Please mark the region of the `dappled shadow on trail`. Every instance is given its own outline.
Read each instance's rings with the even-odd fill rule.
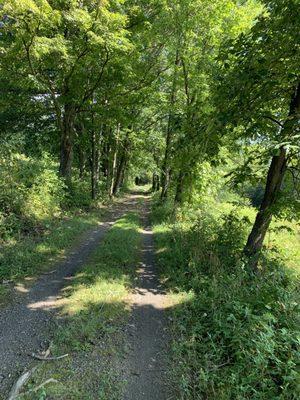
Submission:
[[[12,384],[19,375],[36,363],[30,355],[46,350],[53,336],[61,333],[60,348],[64,352],[64,343],[68,352],[71,344],[74,351],[70,361],[76,371],[76,380],[87,386],[86,390],[92,398],[97,398],[94,392],[90,393],[85,373],[89,370],[100,388],[102,384],[102,371],[109,362],[111,356],[107,355],[99,360],[93,351],[86,357],[86,346],[100,346],[104,350],[115,335],[115,326],[125,329],[128,347],[123,366],[116,366],[116,370],[122,369],[116,379],[115,385],[125,384],[124,400],[169,400],[166,384],[167,364],[166,357],[169,341],[167,330],[167,322],[166,309],[171,307],[167,302],[166,291],[157,278],[154,259],[153,235],[147,223],[149,210],[143,209],[143,222],[146,227],[141,233],[144,246],[141,251],[142,262],[137,265],[128,266],[122,263],[121,257],[117,261],[116,268],[102,270],[101,263],[94,268],[82,270],[91,255],[115,221],[129,211],[136,211],[138,203],[145,200],[145,194],[136,193],[129,196],[123,201],[117,202],[105,221],[97,229],[93,229],[62,263],[54,270],[44,274],[40,278],[31,288],[25,288],[21,303],[12,305],[0,312],[0,355],[2,359],[0,380],[1,396],[6,396]],[[75,300],[76,307],[72,309],[68,308],[68,299],[84,287],[91,287],[99,281],[114,282],[123,282],[124,276],[132,276],[126,284],[133,286],[130,302],[120,302],[113,293],[105,298],[88,301],[83,297]],[[122,318],[130,305],[133,316],[127,325],[122,324]],[[128,233],[131,227],[114,227],[120,238]],[[120,248],[120,253],[125,244],[120,240],[114,245]],[[91,321],[91,313],[97,316],[95,321]],[[66,376],[62,379],[70,380],[75,378]],[[82,325],[78,326],[78,317],[82,321]],[[62,399],[69,399],[67,392]],[[72,386],[71,380],[65,385]]]
[[[168,391],[166,375],[167,371],[167,356],[169,340],[167,329],[167,317],[165,312],[168,307],[166,292],[158,280],[157,272],[155,266],[155,254],[152,231],[148,224],[149,216],[149,204],[143,211],[143,223],[145,227],[142,231],[142,260],[137,269],[137,280],[134,286],[131,297],[132,312],[130,322],[127,327],[127,339],[130,346],[130,350],[127,358],[124,364],[124,378],[127,382],[123,399],[126,400],[166,400],[168,397]]]
[[[69,285],[71,280],[76,282],[80,283],[81,278],[73,275],[87,263],[88,258],[97,247],[114,222],[127,212],[136,210],[138,199],[143,197],[139,195],[126,196],[125,200],[117,201],[113,208],[109,211],[104,222],[87,233],[79,244],[53,270],[43,274],[32,287],[25,287],[19,284],[19,290],[18,302],[13,303],[4,309],[0,311],[0,355],[1,359],[0,380],[0,398],[4,399],[13,382],[24,370],[29,368],[33,361],[31,354],[44,350],[48,345],[54,330],[57,326],[56,315],[63,310],[61,299],[69,292],[61,290]],[[109,279],[117,278],[113,275]],[[96,275],[90,279],[97,279]]]

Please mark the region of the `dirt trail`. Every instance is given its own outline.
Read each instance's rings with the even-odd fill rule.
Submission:
[[[143,221],[144,229],[142,233],[143,238],[142,261],[138,269],[138,280],[131,297],[132,311],[132,315],[130,323],[127,328],[127,332],[129,347],[129,353],[128,358],[125,362],[124,369],[125,380],[127,381],[124,396],[124,400],[167,400],[169,396],[166,384],[166,353],[168,345],[168,337],[166,329],[166,319],[165,310],[167,307],[167,297],[158,280],[155,268],[153,234],[149,225],[149,200],[147,202],[143,216]]]
[[[29,289],[24,289],[23,296],[19,303],[13,303],[5,309],[0,311],[0,398],[4,399],[10,389],[11,385],[19,375],[33,363],[30,353],[36,353],[45,349],[51,338],[51,334],[55,325],[55,319],[54,317],[58,310],[56,302],[60,297],[61,289],[68,284],[68,280],[72,279],[72,275],[85,264],[89,255],[94,251],[105,234],[116,220],[122,216],[127,211],[135,210],[137,206],[137,196],[132,195],[114,207],[108,214],[104,222],[85,235],[81,243],[68,255],[64,261],[57,265],[56,269],[51,272],[43,274],[33,286]]]

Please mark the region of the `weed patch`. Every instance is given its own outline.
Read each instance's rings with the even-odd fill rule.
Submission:
[[[281,257],[283,244],[274,251],[265,251],[260,273],[254,276],[246,270],[241,257],[241,253],[248,231],[248,218],[242,213],[229,213],[215,217],[212,213],[202,212],[196,217],[188,218],[186,213],[181,213],[177,216],[165,210],[160,211],[157,206],[153,215],[156,246],[161,276],[175,299],[172,311],[172,330],[174,338],[171,359],[170,378],[177,391],[176,398],[184,400],[199,399],[255,399],[259,400],[280,399],[299,399],[299,393],[297,364],[299,360],[299,297],[298,293],[299,281],[296,273],[285,265],[287,254]]]

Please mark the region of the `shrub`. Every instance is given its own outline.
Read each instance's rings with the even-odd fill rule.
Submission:
[[[162,276],[166,279],[168,287],[173,291],[187,294],[183,297],[185,301],[173,308],[173,337],[171,379],[177,390],[176,398],[185,400],[198,399],[243,400],[298,399],[300,395],[297,365],[299,361],[299,332],[298,279],[282,265],[278,257],[272,260],[265,254],[261,274],[253,275],[245,269],[240,255],[248,230],[248,219],[239,217],[236,211],[217,219],[202,211],[196,221],[190,222],[181,215],[181,221],[163,222],[155,228],[155,238],[160,251],[158,256]],[[156,221],[160,210],[156,208]]]
[[[33,159],[20,154],[0,156],[0,222],[1,220],[0,232],[1,238],[4,239],[29,231],[35,226],[43,223],[46,219],[51,218],[59,214],[64,197],[64,186],[57,174],[57,165],[46,155],[41,159]]]
[[[77,208],[84,209],[90,207],[92,202],[91,195],[90,182],[87,180],[82,180],[73,178],[70,188],[66,194],[66,199],[65,197],[64,207],[71,209]]]

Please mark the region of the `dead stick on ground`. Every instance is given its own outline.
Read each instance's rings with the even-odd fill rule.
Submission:
[[[17,381],[16,381],[11,390],[9,395],[8,400],[16,400],[23,386],[27,383],[29,379],[36,369],[36,367],[35,367],[21,375]]]
[[[37,392],[35,391],[37,391],[46,385],[50,383],[57,383],[59,382],[55,379],[51,378],[47,380],[42,383],[36,387],[32,389],[25,393]]]
[[[32,353],[32,357],[41,361],[53,361],[62,359],[69,356],[69,354],[65,354],[57,357],[49,357],[41,356],[37,354]]]

